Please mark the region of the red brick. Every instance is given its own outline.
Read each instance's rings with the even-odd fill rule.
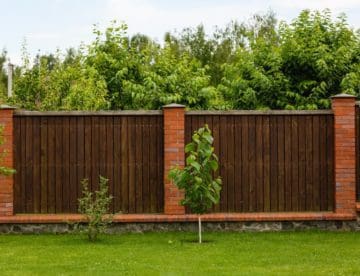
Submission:
[[[185,108],[176,106],[174,107],[165,105],[163,115],[164,113],[164,190],[164,213],[170,215],[178,215],[185,214],[185,208],[179,205],[180,200],[183,199],[183,192],[179,191],[175,184],[170,181],[167,177],[170,169],[176,167],[183,167],[185,160],[184,148],[185,132]]]
[[[334,146],[335,154],[335,181],[336,185],[335,194],[335,210],[336,214],[345,214],[356,215],[355,192],[356,179],[355,168],[356,163],[355,148],[356,135],[355,126],[355,97],[338,97],[334,96],[332,100],[332,107],[334,115],[334,132],[335,142]]]
[[[215,222],[230,221],[293,221],[316,220],[338,220],[342,221],[347,220],[356,220],[356,215],[352,213],[348,213],[344,211],[343,213],[324,212],[296,213],[218,213],[206,214],[202,216],[202,221],[211,221]],[[84,216],[79,214],[48,214],[26,215],[13,215],[9,213],[5,213],[0,216],[0,223],[58,223],[81,222],[86,220]],[[176,222],[197,221],[197,215],[189,214],[175,214],[171,215],[161,214],[118,214],[113,216],[113,221],[125,223],[126,222]]]
[[[1,146],[1,153],[4,149],[6,151],[6,155],[3,159],[1,165],[10,167],[14,167],[13,160],[13,109],[0,109],[0,125],[4,126],[3,134],[5,139],[5,143]],[[0,216],[13,216],[13,189],[14,181],[13,176],[0,176]]]

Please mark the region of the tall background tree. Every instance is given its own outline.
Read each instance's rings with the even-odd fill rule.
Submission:
[[[23,108],[38,110],[66,110],[133,109],[159,109],[162,105],[174,102],[184,104],[191,109],[325,109],[330,107],[329,96],[343,92],[360,95],[360,32],[349,27],[345,15],[340,15],[335,20],[327,9],[321,12],[304,10],[290,24],[279,22],[273,12],[255,15],[245,22],[232,21],[224,27],[216,27],[213,33],[207,34],[203,25],[193,28],[187,28],[178,33],[166,33],[161,44],[143,34],[127,35],[127,25],[114,22],[104,32],[95,26],[94,31],[94,40],[88,45],[80,45],[78,49],[70,49],[64,54],[58,52],[48,55],[38,55],[31,64],[25,48],[23,65],[16,68],[14,91],[15,95],[11,102]],[[5,53],[0,58],[0,95],[3,94],[5,79],[4,68]]]

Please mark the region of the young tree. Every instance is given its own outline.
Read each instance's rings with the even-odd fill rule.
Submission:
[[[101,176],[99,176],[99,190],[94,192],[94,193],[89,190],[88,180],[85,179],[81,182],[83,187],[82,194],[84,195],[78,199],[79,203],[79,212],[85,215],[87,219],[87,227],[85,228],[85,232],[90,242],[96,241],[99,234],[104,232],[106,228],[112,221],[112,217],[108,215],[109,211],[109,206],[111,202],[113,197],[108,195],[108,179]]]
[[[201,215],[207,212],[212,205],[218,203],[220,199],[221,183],[221,177],[214,179],[213,174],[218,168],[218,159],[214,152],[214,148],[212,147],[213,139],[211,132],[207,124],[195,132],[192,137],[192,142],[186,145],[185,152],[188,155],[186,159],[186,165],[184,169],[174,168],[170,171],[169,176],[179,188],[185,190],[185,197],[181,202],[181,204],[190,208],[192,212],[198,214],[199,234],[199,243],[202,243],[201,228]]]

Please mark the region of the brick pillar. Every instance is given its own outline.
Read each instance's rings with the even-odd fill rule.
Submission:
[[[183,105],[171,104],[163,107],[164,119],[164,205],[165,203],[164,210],[165,214],[185,214],[185,208],[178,203],[184,197],[184,193],[178,189],[174,183],[168,179],[168,174],[171,168],[177,166],[181,168],[184,166],[185,160],[184,148],[185,138],[185,108]]]
[[[356,160],[355,147],[356,143],[355,124],[355,96],[344,94],[340,94],[332,97],[332,109],[334,113],[334,132],[335,144],[334,142],[335,149],[334,153],[335,171],[335,213],[351,213],[356,214],[356,175],[355,171],[356,167]]]
[[[0,147],[0,152],[6,151],[6,156],[2,159],[1,166],[13,168],[14,164],[13,163],[13,112],[14,108],[7,106],[0,106],[0,125],[4,126],[3,132],[5,143]],[[4,176],[0,175],[0,216],[8,216],[13,215],[13,190],[14,180],[13,175],[8,176]]]

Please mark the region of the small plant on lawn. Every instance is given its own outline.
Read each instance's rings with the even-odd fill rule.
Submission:
[[[87,223],[86,227],[84,231],[87,235],[89,240],[92,241],[96,241],[99,234],[105,232],[106,228],[112,221],[112,217],[109,213],[109,206],[113,197],[110,195],[108,195],[108,179],[99,175],[99,190],[94,192],[94,193],[89,190],[89,186],[88,179],[82,180],[82,198],[78,199],[79,203],[79,212],[85,215],[87,219]]]
[[[192,142],[186,145],[185,152],[187,155],[185,169],[174,168],[170,171],[169,176],[179,188],[185,190],[185,196],[181,203],[181,204],[190,208],[192,212],[198,214],[199,236],[199,243],[202,243],[201,215],[207,212],[213,204],[218,204],[220,199],[221,183],[221,177],[213,178],[213,174],[218,168],[218,158],[214,153],[212,133],[207,124],[205,126],[195,131],[192,137]]]
[[[11,168],[6,167],[1,165],[5,156],[6,156],[6,152],[5,150],[1,150],[0,153],[0,175],[6,175],[4,176],[10,175],[16,172],[15,171],[15,170]],[[0,148],[2,147],[5,142],[5,139],[3,135],[4,127],[3,125],[0,125]]]

